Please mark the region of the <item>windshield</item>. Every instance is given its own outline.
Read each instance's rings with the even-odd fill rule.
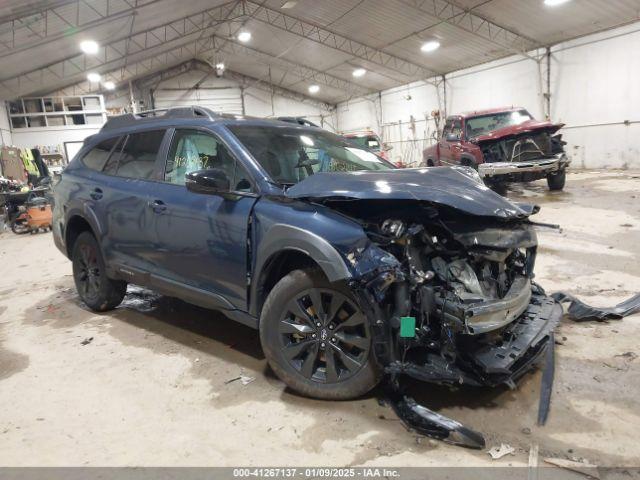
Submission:
[[[391,170],[393,166],[366,149],[361,148],[330,132],[275,126],[257,126],[242,125],[227,127],[250,152],[274,181],[283,184],[294,184],[318,172],[345,172],[365,170]]]
[[[360,137],[345,137],[350,141],[358,146],[363,148],[368,149],[375,151],[380,151],[380,144],[379,139],[375,136],[362,136]]]
[[[487,115],[470,118],[466,119],[466,134],[467,138],[472,138],[489,133],[489,132],[510,126],[519,125],[533,118],[525,109],[515,111],[503,112]]]

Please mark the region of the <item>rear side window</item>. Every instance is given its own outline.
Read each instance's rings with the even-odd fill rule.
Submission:
[[[116,137],[105,140],[97,145],[86,154],[82,160],[82,163],[87,167],[93,170],[101,171],[106,163],[113,148],[121,137]]]
[[[108,170],[115,171],[116,176],[138,179],[150,179],[154,171],[155,161],[165,134],[164,130],[153,131],[130,134],[127,138],[118,159],[117,166],[111,164]]]

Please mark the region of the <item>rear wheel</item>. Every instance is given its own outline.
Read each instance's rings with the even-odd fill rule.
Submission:
[[[106,275],[105,263],[97,241],[90,232],[83,232],[78,236],[73,247],[72,260],[74,281],[80,297],[92,310],[101,312],[113,309],[120,304],[126,292],[126,282],[109,279]]]
[[[275,373],[290,387],[300,393],[312,397],[328,399],[349,399],[365,394],[377,384],[381,376],[373,358],[368,320],[356,303],[347,287],[331,284],[319,270],[295,270],[278,282],[269,295],[264,305],[260,323],[260,338],[265,355]]]
[[[555,191],[561,190],[564,188],[566,180],[566,171],[567,170],[563,169],[553,174],[547,174],[547,180],[548,186],[550,190]]]

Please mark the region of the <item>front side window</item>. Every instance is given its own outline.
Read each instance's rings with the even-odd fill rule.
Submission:
[[[82,163],[87,167],[93,170],[101,171],[108,159],[111,152],[118,141],[122,137],[115,137],[103,141],[94,147],[86,154],[82,160]]]
[[[443,131],[443,135],[445,138],[450,135],[455,135],[458,139],[461,138],[462,130],[462,122],[460,118],[448,118]]]
[[[346,172],[368,170],[388,170],[394,167],[368,150],[357,146],[353,143],[329,132],[277,126],[263,126],[233,125],[227,127],[249,151],[274,181],[287,185],[294,184],[318,172]]]
[[[190,172],[206,169],[219,169],[225,172],[230,182],[232,191],[251,191],[251,185],[248,175],[242,165],[236,161],[225,145],[216,137],[209,133],[196,130],[176,130],[169,153],[165,169],[165,181],[181,185],[185,185],[185,175]]]
[[[127,138],[118,159],[117,166],[113,165],[106,165],[112,169],[115,167],[115,174],[118,176],[137,179],[148,179],[152,177],[157,156],[165,134],[164,130],[153,131],[130,134]],[[109,173],[106,168],[105,172]]]

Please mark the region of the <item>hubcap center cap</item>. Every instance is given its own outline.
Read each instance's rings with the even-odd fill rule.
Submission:
[[[327,340],[328,336],[328,333],[326,329],[322,329],[320,333],[320,337],[322,341],[323,341]]]

